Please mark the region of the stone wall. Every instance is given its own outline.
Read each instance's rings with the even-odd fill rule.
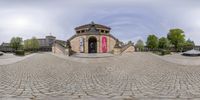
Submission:
[[[66,49],[65,51],[66,48],[57,43],[54,43],[52,47],[52,52],[58,54],[62,54],[66,55]]]
[[[75,52],[80,53],[80,47],[79,49],[80,45],[80,41],[79,43],[81,37],[84,38],[84,42],[85,42],[85,40],[86,36],[78,36],[74,38],[70,41],[72,49],[71,47],[71,49]],[[84,43],[84,44],[85,44],[86,43]],[[85,47],[85,46],[84,45],[84,47]]]
[[[116,40],[110,36],[106,35],[82,35],[83,36],[78,36],[76,37],[71,40],[70,41],[73,52],[74,51],[78,53],[80,53],[80,38],[84,38],[84,53],[88,53],[88,39],[91,37],[96,37],[97,41],[97,53],[102,53],[102,47],[101,49],[102,45],[102,37],[105,36],[107,39],[107,52],[111,52],[114,48],[114,46],[116,42]]]
[[[121,54],[121,48],[114,48],[113,53],[114,54],[119,55],[117,54]]]
[[[107,52],[112,52],[114,49],[115,43],[116,45],[116,40],[111,37],[109,37],[109,51]]]
[[[122,53],[126,53],[133,52],[135,51],[135,47],[133,46],[129,46],[129,47],[122,52]]]

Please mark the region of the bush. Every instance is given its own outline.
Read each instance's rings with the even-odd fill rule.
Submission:
[[[161,55],[161,52],[159,51],[153,51],[154,54]]]
[[[161,50],[160,53],[161,51],[161,55],[167,55],[172,53],[168,50]]]
[[[25,51],[23,50],[17,50],[15,53],[16,55],[23,56],[25,55]]]

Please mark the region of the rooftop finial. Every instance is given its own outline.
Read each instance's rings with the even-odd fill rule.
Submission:
[[[91,24],[94,25],[94,21],[92,21]]]

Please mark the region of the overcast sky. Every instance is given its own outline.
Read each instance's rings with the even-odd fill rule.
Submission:
[[[168,35],[167,34],[170,28],[180,28],[184,30],[187,38],[194,40],[196,44],[200,45],[200,0],[136,0],[0,0],[0,43],[5,42],[10,42],[11,37],[18,36],[23,37],[23,39],[32,38],[30,37],[35,36],[38,38],[42,38],[51,33],[59,39],[66,40],[75,33],[74,28],[80,25],[87,24],[93,21],[100,24],[106,25],[112,28],[111,34],[123,41],[127,41],[131,40],[135,42],[139,39],[145,40],[149,34],[155,34],[160,37]]]

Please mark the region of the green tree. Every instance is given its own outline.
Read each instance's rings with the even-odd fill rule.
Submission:
[[[18,37],[13,37],[10,42],[10,46],[15,50],[17,50],[22,49],[23,45],[22,44],[22,40],[23,42],[22,38]]]
[[[38,49],[39,48],[39,44],[38,40],[34,37],[31,39],[25,40],[24,42],[24,46],[25,50],[34,50],[34,51]]]
[[[28,45],[29,40],[25,40],[24,43],[24,48],[25,50],[29,49],[29,43]]]
[[[189,38],[183,45],[183,49],[185,50],[189,50],[193,48],[195,45],[194,41],[191,41]]]
[[[39,49],[39,43],[37,39],[35,38],[37,37],[33,37],[31,40],[32,44],[32,49],[35,50]]]
[[[147,39],[147,42],[146,43],[148,48],[153,49],[157,48],[158,46],[158,40],[157,36],[153,35],[149,35]]]
[[[159,40],[159,45],[157,46],[161,49],[165,49],[169,48],[170,44],[169,40],[167,38],[163,37],[162,36]]]
[[[144,42],[143,41],[139,39],[135,45],[135,47],[139,49],[139,51],[143,50],[144,48]]]
[[[189,47],[190,46],[194,47],[195,45],[194,41],[193,41],[189,39],[186,41],[186,43]]]
[[[185,41],[185,38],[184,31],[180,29],[171,29],[168,34],[167,37],[174,46],[176,50],[180,49],[180,47],[181,49]]]

